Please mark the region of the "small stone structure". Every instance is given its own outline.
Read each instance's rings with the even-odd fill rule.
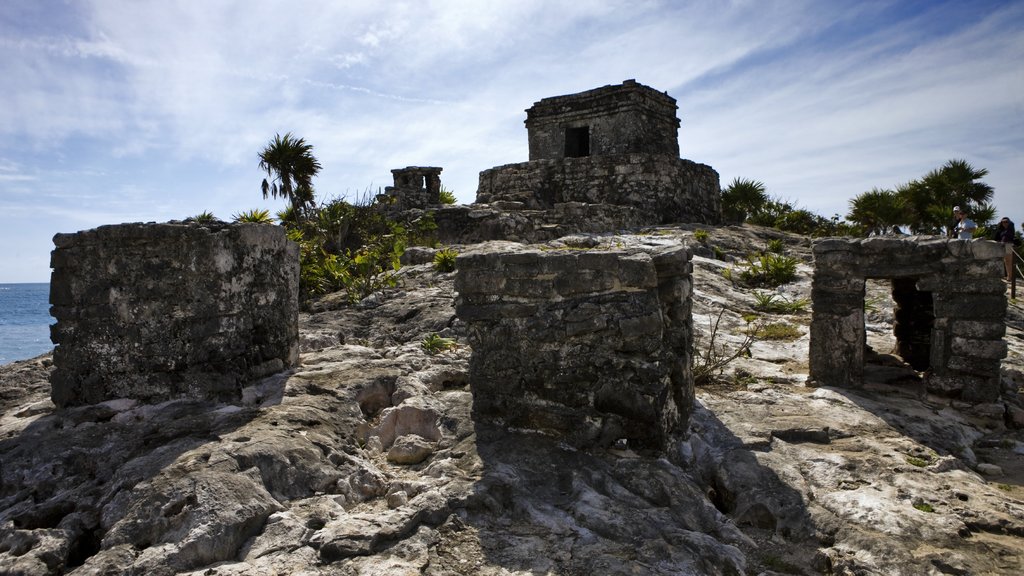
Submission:
[[[509,243],[488,243],[458,257],[456,313],[466,323],[473,352],[470,367],[474,420],[549,433],[576,447],[607,446],[623,437],[634,447],[664,449],[672,430],[685,425],[693,406],[693,379],[691,369],[692,319],[691,314],[692,268],[690,251],[681,245],[652,252],[613,250],[531,249]]]
[[[217,400],[238,399],[243,383],[279,371],[298,362],[298,247],[286,238],[284,228],[263,224],[199,224],[172,223],[111,225],[72,234],[56,234],[51,259],[51,312],[57,321],[50,331],[55,346],[51,397],[57,406],[84,405],[117,398],[130,398],[151,403],[182,397]]]
[[[582,203],[629,207],[639,211],[647,225],[680,222],[718,223],[721,219],[719,177],[711,167],[679,158],[677,106],[675,100],[666,94],[628,79],[623,84],[607,86],[576,94],[542,99],[527,111],[526,125],[529,138],[529,162],[502,166],[481,172],[476,203],[496,205],[503,209],[550,210],[563,203]]]
[[[1003,245],[985,240],[963,241],[932,237],[912,237],[908,238],[826,239],[814,245],[815,268],[812,286],[813,316],[810,333],[810,378],[815,384],[842,387],[862,387],[866,338],[864,315],[865,279],[891,279],[896,306],[894,331],[899,355],[918,371],[925,371],[928,390],[978,403],[996,401],[1000,395],[1000,360],[1006,356],[1005,327],[1006,300],[1003,279]]]
[[[425,167],[412,166],[392,170],[394,185],[385,188],[384,195],[390,202],[392,210],[400,210],[421,209],[440,204],[440,194],[441,186],[440,173],[443,169],[439,167]]]

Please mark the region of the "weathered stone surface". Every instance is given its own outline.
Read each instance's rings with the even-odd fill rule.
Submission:
[[[238,397],[243,384],[294,365],[298,359],[298,250],[280,227],[254,224],[124,224],[57,236],[52,256],[51,311],[57,321],[50,333],[55,344],[52,400],[59,406],[90,404],[117,398],[132,398],[150,403],[182,397],[226,400]]]
[[[641,447],[663,448],[673,430],[685,420],[693,388],[692,377],[687,380],[692,326],[686,307],[691,287],[686,269],[690,253],[682,246],[654,253],[615,251],[510,249],[505,245],[483,245],[459,258],[455,287],[459,293],[456,310],[466,324],[473,353],[469,377],[474,394],[474,410],[477,420],[550,433],[577,446],[607,446],[621,437]],[[502,276],[509,279],[502,285],[474,283],[481,276]],[[519,312],[525,303],[536,310],[525,317]]]
[[[569,574],[885,574],[908,576],[935,573],[1018,575],[1023,571],[1024,430],[1012,423],[1024,354],[1021,345],[1024,314],[1018,301],[1009,305],[1001,400],[977,405],[931,394],[895,357],[877,353],[867,360],[863,389],[809,388],[807,336],[792,342],[761,341],[727,367],[720,383],[698,388],[686,434],[655,456],[629,449],[577,450],[550,438],[473,422],[466,329],[452,309],[453,276],[436,274],[428,265],[402,269],[403,289],[383,291],[370,305],[347,306],[326,297],[299,318],[303,334],[335,336],[335,342],[304,352],[300,367],[245,388],[242,401],[231,404],[189,400],[152,404],[123,400],[59,410],[48,400],[50,357],[0,366],[0,572],[55,575],[148,574],[247,576],[252,574],[482,576]],[[712,320],[722,313],[716,342],[730,349],[739,344],[754,302],[753,291],[722,279],[729,262],[694,256],[691,300],[665,315],[694,315],[693,330],[706,344]],[[375,426],[386,409],[406,405],[433,409],[440,434],[434,453],[415,466],[388,463],[383,446],[364,444],[361,433]],[[809,241],[745,225],[709,230],[713,244],[734,259],[780,238],[795,257],[806,258]],[[592,247],[649,250],[693,237],[691,229],[676,227],[648,234],[593,237]],[[867,340],[878,352],[892,332],[892,306],[880,302],[890,289],[868,282]],[[774,292],[792,301],[810,297],[809,266],[800,265],[798,279]],[[457,349],[432,357],[419,344],[431,332],[458,339]],[[126,540],[132,525],[154,542],[106,544],[109,531]],[[772,320],[807,325],[810,313],[764,314]],[[983,477],[975,471],[987,464],[1001,468],[1002,476]],[[233,544],[252,534],[232,551],[212,540],[215,533]],[[226,557],[197,566],[204,551]],[[659,281],[659,294],[687,288]],[[223,497],[226,506],[199,505]],[[221,495],[219,485],[238,493]]]
[[[930,373],[926,381],[933,390],[978,402],[992,402],[1000,397],[998,360],[1007,355],[1003,323],[1007,306],[1004,286],[1000,280],[1003,273],[1001,252],[992,248],[987,241],[942,240],[929,237],[897,238],[875,238],[846,240],[830,239],[818,243],[814,250],[816,261],[811,294],[814,311],[810,333],[810,377],[815,384],[856,388],[863,384],[863,348],[866,340],[863,314],[865,278],[890,279],[896,304],[894,328],[898,354],[918,371]]]

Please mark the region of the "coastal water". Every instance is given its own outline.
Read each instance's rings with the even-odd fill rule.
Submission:
[[[49,335],[49,326],[54,322],[49,313],[49,283],[0,284],[0,365],[37,356],[53,348]]]

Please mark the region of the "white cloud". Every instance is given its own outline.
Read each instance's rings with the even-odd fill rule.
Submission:
[[[1019,62],[1024,61],[1024,5],[1014,4],[980,15],[955,3],[918,6],[884,2],[861,4],[757,0],[725,3],[594,1],[423,2],[327,1],[179,3],[105,0],[75,4],[72,16],[0,25],[0,73],[5,79],[5,106],[0,109],[0,156],[16,164],[0,163],[0,195],[30,186],[54,205],[46,225],[75,226],[106,218],[161,219],[211,209],[223,217],[260,203],[256,154],[274,133],[292,131],[311,142],[325,167],[317,185],[321,194],[336,195],[390,184],[390,169],[418,163],[443,166],[442,180],[465,201],[472,201],[479,170],[527,159],[525,109],[539,99],[635,78],[679,99],[681,155],[717,168],[726,184],[735,175],[763,180],[772,192],[827,215],[845,211],[847,198],[876,186],[895,186],[959,156],[990,169],[997,202],[1024,216],[1019,191],[1024,103]]]

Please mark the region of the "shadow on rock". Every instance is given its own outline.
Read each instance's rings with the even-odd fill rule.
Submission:
[[[202,564],[231,557],[279,506],[257,469],[248,471],[240,458],[225,458],[217,466],[209,463],[223,457],[218,446],[247,424],[261,411],[257,405],[237,406],[181,400],[146,406],[126,399],[58,410],[42,395],[34,403],[5,406],[0,451],[0,565],[18,574],[60,574],[89,562],[90,566],[118,570],[148,555],[154,559],[147,565],[154,570]],[[263,382],[263,392],[279,395],[286,379],[282,375]],[[174,558],[165,557],[155,551],[176,541]],[[41,371],[36,377],[45,379],[48,371]],[[0,376],[8,381],[9,371]]]

